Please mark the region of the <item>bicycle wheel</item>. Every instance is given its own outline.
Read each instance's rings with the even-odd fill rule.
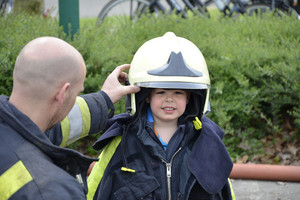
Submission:
[[[1,16],[6,12],[6,8],[7,2],[6,0],[0,0],[0,16]]]
[[[119,19],[126,20],[130,20],[134,21],[144,13],[150,11],[150,7],[149,9],[150,4],[148,1],[144,0],[113,0],[104,6],[104,7],[101,11],[98,16],[97,24],[101,24],[102,23],[104,19],[110,18],[112,20],[121,20]],[[156,11],[151,11],[151,12],[155,12]]]
[[[204,3],[199,0],[192,0],[190,1],[194,8],[192,10],[195,15],[198,15],[202,17],[210,17],[209,13],[205,4],[206,3]]]
[[[271,13],[275,16],[279,16],[280,17],[287,14],[285,11],[280,8],[271,9],[273,8],[269,5],[265,4],[254,4],[245,7],[245,15],[252,16],[262,17],[267,13]]]

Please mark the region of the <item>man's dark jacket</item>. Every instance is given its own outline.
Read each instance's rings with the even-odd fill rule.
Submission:
[[[4,199],[28,199],[32,200],[43,199],[73,199],[86,199],[87,188],[86,177],[88,168],[91,162],[95,160],[87,157],[73,150],[53,145],[53,143],[60,143],[62,136],[50,136],[40,130],[37,125],[33,123],[30,119],[9,102],[7,96],[0,96],[0,189],[0,196]],[[108,114],[106,100],[100,93],[96,93],[88,95],[84,98],[90,109],[96,112],[90,114],[96,116],[97,122],[92,120],[92,123],[97,123],[98,126],[96,131],[103,129],[107,121]],[[98,118],[102,119],[102,127],[99,127],[100,122]],[[59,124],[53,129],[59,129]],[[101,111],[104,113],[99,113]]]

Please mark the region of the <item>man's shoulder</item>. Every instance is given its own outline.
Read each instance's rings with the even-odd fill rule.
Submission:
[[[27,183],[21,186],[11,198],[17,198],[25,195],[31,199],[39,198],[48,199],[54,199],[58,198],[65,199],[84,199],[85,196],[81,185],[69,174],[54,163],[50,157],[33,144],[20,136],[10,127],[4,124],[0,124],[0,176],[4,174],[16,174],[20,173],[23,178],[26,178]],[[19,181],[19,176],[11,176],[10,180],[17,182]],[[0,185],[2,185],[1,180],[0,181]]]
[[[13,148],[17,147],[21,143],[24,141],[24,138],[12,127],[7,124],[1,120],[1,117],[0,120],[0,147],[7,146],[5,147]],[[7,151],[9,150],[4,150]]]
[[[2,171],[7,169],[22,159],[18,156],[18,152],[27,153],[26,149],[23,148],[25,142],[29,144],[27,145],[31,145],[28,141],[24,139],[21,135],[10,126],[5,123],[0,119],[0,157],[1,161],[0,166],[0,173],[4,173]]]

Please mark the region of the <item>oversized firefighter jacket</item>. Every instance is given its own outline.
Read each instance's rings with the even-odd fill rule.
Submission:
[[[131,120],[129,114],[120,114],[111,119],[108,123],[110,127],[99,139],[94,145],[94,149],[102,149],[99,160],[95,165],[88,179],[88,186],[89,188],[88,199],[106,200],[115,199],[120,199],[124,200],[135,199],[171,200],[178,199],[182,200],[187,199],[202,199],[223,200],[232,199],[231,188],[228,178],[233,165],[228,153],[222,141],[223,133],[222,129],[209,119],[204,116],[201,121],[203,125],[202,129],[197,131],[191,122],[181,124],[170,141],[166,152],[154,133],[153,125],[142,117],[135,123],[128,126]]]
[[[10,103],[7,96],[0,96],[0,195],[0,199],[28,199],[32,200],[45,199],[73,199],[86,199],[87,188],[86,177],[88,168],[91,162],[95,160],[87,157],[73,150],[62,147],[91,133],[97,133],[105,127],[108,119],[108,104],[112,104],[106,93],[101,92],[81,96],[77,97],[75,105],[65,119],[51,130],[44,133],[26,116]]]

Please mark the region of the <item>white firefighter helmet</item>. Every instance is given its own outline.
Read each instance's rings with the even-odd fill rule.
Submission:
[[[173,32],[168,32],[162,36],[152,39],[144,43],[136,52],[131,63],[128,75],[129,83],[135,85],[146,88],[184,89],[190,89],[194,91],[201,90],[205,90],[206,92],[204,106],[201,115],[206,113],[209,106],[208,100],[209,96],[210,81],[209,74],[205,60],[201,52],[197,47],[197,46],[190,41],[184,38],[176,36]],[[136,103],[135,94],[131,94],[131,103],[129,111],[133,115],[136,111]]]

